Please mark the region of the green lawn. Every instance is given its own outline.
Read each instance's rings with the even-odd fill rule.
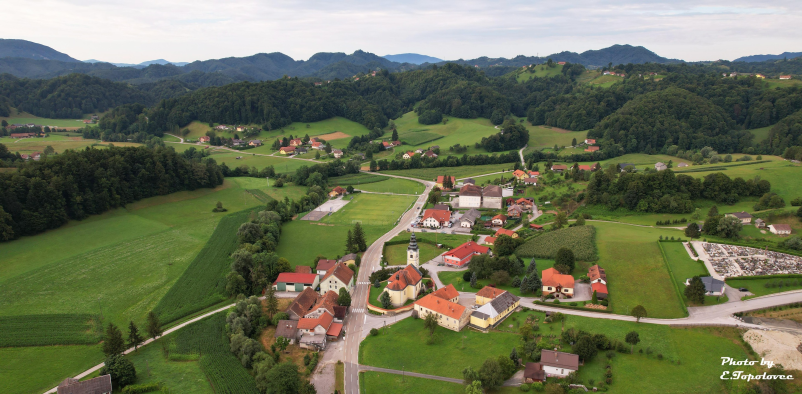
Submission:
[[[359,373],[360,385],[360,392],[364,394],[426,393],[429,394],[463,394],[465,389],[463,385],[455,383],[392,374],[379,372],[368,371]]]
[[[686,280],[695,276],[711,276],[705,265],[692,259],[681,242],[664,242],[660,244],[665,254],[666,261],[670,268],[677,286],[679,296],[687,306],[698,306],[689,301],[684,295],[684,291],[686,287],[685,282]],[[714,296],[705,296],[705,305],[713,305],[727,301],[727,296],[716,297]]]
[[[614,223],[591,222],[596,229],[596,244],[599,256],[598,264],[606,270],[613,313],[626,314],[636,305],[644,305],[649,317],[664,318],[677,318],[684,317],[685,313],[661,254],[657,241],[660,235],[673,234],[680,236],[681,232],[677,230],[648,228]]]
[[[379,297],[389,283],[388,281],[380,282],[380,287],[376,287],[371,284],[370,289],[368,302],[372,305],[383,308],[383,304],[379,301]]]
[[[55,119],[38,117],[34,115],[24,112],[17,112],[16,110],[12,110],[12,116],[8,117],[0,117],[0,120],[5,120],[10,124],[27,124],[31,123],[43,126],[55,126],[59,128],[82,128],[86,126],[81,119]],[[91,115],[84,115],[84,119],[88,119]],[[95,127],[97,124],[90,124],[89,127]]]
[[[760,128],[747,130],[750,131],[754,136],[753,141],[754,145],[765,140],[768,138],[771,128],[773,128],[773,124],[772,126],[768,126]]]
[[[422,240],[428,240],[453,247],[457,247],[471,239],[472,237],[465,235],[430,233],[416,233],[419,248],[421,264],[425,263],[447,251],[447,248],[438,249],[436,246],[430,243],[420,242]],[[394,245],[388,245],[385,249],[385,256],[388,262],[392,265],[397,265],[406,264],[406,254],[408,243]],[[410,238],[410,233],[403,232],[390,241],[397,241],[402,240],[407,242]]]
[[[387,193],[408,194],[420,194],[425,190],[425,186],[422,183],[405,179],[383,177],[386,179],[379,182],[375,182],[364,184],[353,185],[355,189],[371,192]]]
[[[68,377],[74,376],[103,361],[103,355],[100,344],[75,346],[59,346],[0,348],[0,392],[8,394],[21,394],[40,393],[57,386],[59,382]]]
[[[726,280],[727,284],[736,289],[744,287],[757,296],[761,296],[771,294],[782,292],[802,289],[802,278],[780,278],[742,279],[735,278]],[[765,287],[768,283],[777,284],[779,280],[783,282],[783,286]],[[788,282],[788,286],[784,284]]]
[[[392,175],[396,175],[426,180],[433,180],[438,176],[446,174],[453,176],[459,179],[485,174],[506,171],[511,171],[515,163],[504,163],[502,164],[497,164],[473,166],[446,167],[438,168],[429,168],[398,170],[390,170],[381,172]]]
[[[463,275],[467,270],[459,271],[443,271],[438,273],[438,277],[444,285],[453,284],[458,291],[465,292],[477,292],[483,287],[491,284],[491,279],[477,279],[477,288],[471,288],[470,283],[462,280]],[[554,260],[541,259],[537,259],[536,264],[538,272],[538,276],[542,278],[542,271],[554,266]],[[514,287],[509,284],[505,285],[494,284],[495,287],[508,291],[516,296],[535,297],[530,293],[521,295],[519,287]],[[587,269],[590,265],[586,263],[579,263],[572,274],[577,279],[583,275],[587,275]],[[523,259],[527,267],[529,266],[531,259]]]
[[[62,153],[67,150],[82,150],[90,146],[94,146],[97,148],[104,148],[111,144],[115,146],[139,146],[142,144],[124,142],[110,143],[102,143],[98,140],[94,140],[90,139],[86,140],[74,133],[72,137],[51,133],[49,137],[37,138],[16,139],[9,137],[0,137],[0,143],[5,144],[9,151],[13,153],[27,154],[31,154],[35,152],[43,152],[50,145],[56,153]]]
[[[340,210],[320,220],[323,223],[351,225],[357,221],[361,222],[363,225],[393,226],[401,215],[410,207],[415,200],[415,197],[409,196],[366,194],[361,194],[349,195],[344,198],[352,200]]]
[[[426,148],[433,145],[439,146],[441,150],[441,156],[449,156],[448,148],[456,144],[470,147],[466,153],[470,155],[477,154],[490,154],[486,150],[474,148],[474,144],[483,138],[500,132],[489,120],[484,118],[466,119],[444,116],[448,121],[444,124],[423,125],[418,122],[418,115],[414,112],[409,112],[394,120],[400,139],[404,144],[395,151],[400,152],[414,148]],[[384,137],[389,139],[389,134]]]
[[[172,392],[193,393],[215,393],[201,369],[199,361],[170,361],[163,354],[161,341],[142,348],[135,353],[131,353],[128,357],[134,364],[137,371],[137,377],[136,384],[156,383],[160,382]]]

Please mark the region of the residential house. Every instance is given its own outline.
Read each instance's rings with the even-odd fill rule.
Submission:
[[[450,207],[446,204],[435,204],[432,209],[439,210],[450,211]]]
[[[334,291],[328,291],[321,294],[314,306],[303,316],[309,318],[317,318],[325,314],[335,315],[334,307],[337,305],[338,297],[338,293]]]
[[[291,320],[298,320],[306,315],[318,302],[320,297],[314,289],[310,288],[305,288],[293,301],[287,309],[286,312],[290,317]]]
[[[754,223],[756,228],[761,229],[762,229],[766,228],[766,224],[765,221],[759,218],[757,218]]]
[[[514,205],[509,205],[507,208],[507,216],[513,218],[520,218],[524,210],[521,206],[517,204],[512,204]]]
[[[216,126],[215,128],[218,130],[227,130],[230,128],[226,125],[221,125],[223,124]]]
[[[393,144],[391,142],[383,141],[382,140],[382,144],[385,149],[388,149],[393,147]]]
[[[427,150],[427,151],[423,153],[423,156],[433,159],[438,157],[438,155],[432,151],[431,150]]]
[[[329,192],[329,196],[332,197],[344,195],[348,194],[347,193],[346,189],[343,188],[339,186],[337,186],[333,188],[331,192]]]
[[[608,292],[606,284],[600,282],[596,282],[591,284],[591,291],[596,293],[597,299],[599,300],[603,300],[607,299],[608,295]]]
[[[273,285],[274,290],[280,291],[297,292],[301,292],[308,287],[314,289],[318,288],[320,276],[314,274],[310,274],[288,273],[280,273]]]
[[[416,149],[415,152],[414,150],[415,154],[423,154],[423,150],[419,148],[420,149]]]
[[[398,146],[402,145],[401,144],[401,141],[392,141],[392,145],[393,147]]]
[[[423,287],[422,274],[413,264],[409,264],[403,269],[398,271],[390,276],[388,284],[383,291],[389,293],[391,302],[394,307],[399,307],[405,305],[408,300],[415,300],[419,294]]]
[[[591,283],[601,283],[606,285],[606,271],[597,264],[590,267],[588,273],[589,278]]]
[[[465,228],[472,228],[475,224],[477,220],[481,217],[481,213],[475,209],[471,209],[462,215],[459,220],[460,222],[460,227]]]
[[[782,75],[778,78],[781,80],[790,80],[792,78],[791,75]]]
[[[518,238],[519,236],[517,233],[512,230],[500,228],[501,229],[498,229],[494,235],[496,238],[502,235],[505,235],[510,237],[511,238]]]
[[[629,163],[620,163],[619,166],[621,172],[625,171],[628,167],[631,167],[633,172],[637,170],[636,169],[635,164]]]
[[[540,175],[539,171],[529,171],[529,176],[535,178],[539,177]]]
[[[549,268],[542,271],[542,279],[541,279],[543,287],[542,292],[543,295],[548,295],[554,293],[561,296],[570,298],[573,297],[574,289],[574,278],[570,275],[566,275],[560,274],[555,268]]]
[[[308,150],[306,147],[300,146],[298,147],[296,147],[295,153],[298,154],[303,154],[308,152]]]
[[[500,186],[494,185],[487,185],[482,191],[482,208],[498,209],[502,209],[502,191]]]
[[[289,143],[290,146],[297,147],[303,145],[303,140],[299,138],[295,138],[290,140]]]
[[[503,226],[506,224],[507,220],[507,216],[499,214],[500,215],[495,215],[491,220],[493,225],[496,226]]]
[[[262,141],[260,140],[250,140],[249,143],[250,147],[251,146],[257,147],[262,145]]]
[[[585,144],[592,145],[596,144],[596,140],[594,139],[585,139],[584,142]]]
[[[312,149],[320,150],[324,150],[325,148],[325,144],[321,142],[317,141],[313,142],[311,144]]]
[[[298,340],[300,335],[297,326],[298,320],[280,320],[276,327],[275,336],[276,338],[281,337],[288,339],[290,344],[295,344]]]
[[[202,143],[206,143],[210,142],[210,136],[202,136],[199,138],[199,142]]]
[[[547,379],[541,363],[527,362],[525,366],[522,383],[525,384],[529,384],[537,382],[543,382]]]
[[[678,168],[682,168],[690,166],[689,165],[689,164],[684,162],[680,162],[677,166]]]
[[[460,208],[480,208],[482,205],[482,188],[471,184],[466,184],[460,188],[459,194],[459,198],[458,203]]]
[[[57,394],[108,394],[112,393],[112,382],[110,374],[106,374],[98,377],[82,381],[72,378],[65,378],[57,387]]]
[[[497,237],[486,237],[484,240],[485,245],[494,246],[495,240],[496,242]]]
[[[482,330],[486,330],[495,327],[499,324],[515,310],[520,304],[520,298],[506,291],[502,292],[490,301],[485,303],[471,313],[470,322],[471,326],[475,327]]]
[[[435,186],[440,189],[444,189],[445,176],[440,176],[436,177]],[[456,184],[456,178],[453,176],[449,176],[451,184],[451,188],[453,188]]]
[[[354,271],[353,271],[343,263],[338,262],[335,266],[329,269],[320,281],[320,294],[324,294],[329,291],[332,291],[338,293],[340,289],[345,288],[347,292],[353,287],[354,283]]]
[[[578,371],[579,367],[579,355],[549,350],[544,350],[541,351],[540,363],[547,377],[555,377],[562,378],[567,376],[572,372]]]
[[[438,294],[432,293],[415,302],[414,310],[419,318],[424,319],[430,314],[434,315],[437,319],[438,325],[453,331],[460,331],[463,327],[469,323],[471,310],[451,300],[443,298],[444,294]]]
[[[475,180],[472,178],[467,178],[462,181],[463,185],[469,185],[467,184],[474,185],[475,185]]]
[[[327,334],[333,323],[334,318],[332,314],[326,313],[322,313],[318,318],[309,318],[305,317],[300,319],[297,324],[297,329],[302,335],[300,342],[300,347],[308,349],[321,350],[325,349],[327,343],[326,338]]]
[[[424,213],[421,219],[421,226],[431,228],[436,228],[447,227],[450,221],[451,213],[450,211],[446,211],[433,209],[427,209]]]
[[[583,150],[586,152],[595,152],[600,150],[600,147],[596,146],[589,146],[585,149]]]
[[[414,155],[414,152],[410,151],[408,151],[404,153],[402,157],[403,157],[403,159],[407,160],[411,159]]]
[[[335,158],[342,158],[344,154],[342,150],[338,149],[334,149],[333,148],[332,153]]]
[[[485,286],[476,293],[475,304],[480,306],[485,304],[491,301],[506,291],[506,290],[499,289],[495,287],[489,286]]]
[[[722,296],[725,292],[725,282],[714,278],[710,276],[705,276],[700,278],[705,288],[705,295],[710,296]],[[687,286],[689,286],[692,278],[687,278],[685,284]]]
[[[791,229],[790,225],[786,224],[772,224],[768,226],[769,229],[772,234],[781,235],[787,235],[791,234],[792,229]]]
[[[339,259],[338,261],[336,262],[346,264],[344,265],[356,264],[356,260],[358,256],[357,254],[351,253],[347,254]]]
[[[657,171],[662,171],[667,169],[668,168],[666,164],[661,162],[659,162],[654,165],[654,166]]]
[[[568,169],[567,165],[552,165],[551,171],[561,173],[564,171]]]
[[[556,63],[559,65],[564,65],[567,63],[563,61],[561,61]]]
[[[591,171],[592,169],[593,168],[589,165],[578,165],[578,170],[583,171]]]
[[[243,145],[245,143],[243,140],[239,139],[232,139],[231,144],[236,147],[239,146]]]
[[[729,213],[725,214],[725,217],[734,217],[738,219],[739,219],[742,224],[751,224],[752,219],[752,215],[744,211],[739,212]]]
[[[522,197],[515,201],[515,204],[520,205],[523,210],[525,211],[529,211],[533,210],[535,206],[534,201],[534,199],[530,197]]]
[[[283,155],[291,155],[295,153],[296,147],[292,146],[288,146],[286,147],[282,147],[279,149],[279,153]]]
[[[519,169],[518,169],[513,172],[513,175],[516,179],[521,180],[522,180],[528,177],[527,176],[526,172]]]
[[[332,268],[337,264],[337,260],[329,259],[319,259],[316,268],[316,272],[321,278]]]
[[[459,299],[459,293],[452,284],[449,284],[436,290],[432,294],[440,298],[451,302],[458,303]]]
[[[246,127],[244,126],[237,126],[236,129],[236,131],[241,132],[246,130]]]
[[[525,185],[537,185],[537,178],[536,178],[533,177],[523,178],[522,183]]]
[[[489,252],[489,248],[485,246],[479,245],[472,241],[469,241],[443,254],[443,261],[447,266],[456,267],[465,267],[475,255],[486,254]]]

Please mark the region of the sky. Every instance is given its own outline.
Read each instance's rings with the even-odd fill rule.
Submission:
[[[730,1],[610,1],[588,0],[556,1],[508,1],[438,0],[371,1],[137,0],[2,0],[3,30],[0,37],[30,40],[53,48],[80,60],[93,59],[122,63],[134,63],[161,58],[176,62],[247,56],[262,52],[281,52],[296,59],[306,59],[318,52],[352,52],[359,49],[377,54],[419,53],[448,60],[487,57],[541,56],[563,51],[579,52],[620,44],[641,45],[662,56],[690,61],[732,59],[747,55],[802,51],[802,10],[798,0]]]

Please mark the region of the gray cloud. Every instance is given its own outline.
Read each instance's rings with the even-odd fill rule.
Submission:
[[[703,3],[687,0],[671,1],[605,2],[600,0],[550,1],[355,1],[270,1],[232,0],[224,2],[207,0],[143,0],[136,2],[112,0],[5,0],[4,13],[15,17],[3,19],[6,38],[22,38],[48,45],[79,59],[94,58],[117,62],[137,62],[158,58],[181,61],[248,55],[260,52],[282,52],[297,59],[305,59],[317,52],[350,52],[361,49],[378,54],[416,52],[448,59],[546,54],[567,50],[579,52],[619,44],[642,45],[663,56],[691,60],[729,59],[751,54],[802,50],[802,40],[794,32],[802,25],[802,12],[794,1],[778,0],[756,3],[743,1],[711,1]]]

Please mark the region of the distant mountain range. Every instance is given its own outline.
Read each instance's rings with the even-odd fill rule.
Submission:
[[[641,46],[621,45],[614,45],[610,47],[598,50],[589,50],[580,54],[566,51],[542,57],[520,55],[511,59],[482,57],[470,60],[459,59],[451,62],[481,67],[492,67],[496,66],[519,67],[526,65],[543,63],[550,59],[556,62],[562,61],[581,64],[587,67],[598,67],[607,66],[610,62],[614,65],[632,63],[637,64],[648,63],[681,63],[683,60],[664,58]]]
[[[117,67],[123,67],[144,68],[148,66],[153,64],[164,65],[171,64],[177,66],[183,66],[189,63],[187,62],[171,62],[164,59],[158,59],[156,60],[146,61],[138,64],[122,63],[109,63],[113,65]],[[108,63],[106,62],[94,59],[89,59],[82,62],[89,63]]]
[[[776,55],[769,55],[771,54],[763,55],[754,55],[741,57],[734,60],[734,62],[761,62],[770,60],[791,59],[802,56],[802,52],[783,52],[782,54]]]
[[[441,59],[425,55],[418,54],[412,53],[404,53],[406,54],[386,55],[382,57],[386,59],[394,62],[403,63],[408,63],[418,65],[426,63],[439,63],[444,61]]]
[[[53,60],[65,62],[81,62],[73,58],[66,54],[57,51],[47,46],[26,40],[12,39],[0,39],[0,58],[10,57],[40,60]]]

